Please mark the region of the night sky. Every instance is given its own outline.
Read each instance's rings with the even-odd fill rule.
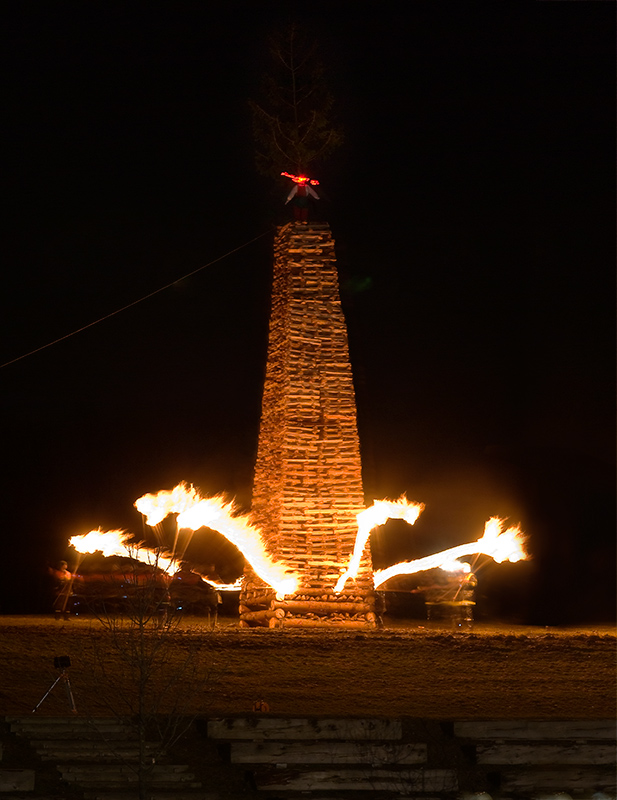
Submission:
[[[0,391],[4,465],[2,534],[6,568],[0,598],[0,614],[44,609],[46,566],[68,556],[67,537],[99,527],[142,531],[134,499],[186,480],[207,494],[225,492],[249,509],[265,365],[274,226],[287,221],[286,188],[256,174],[249,105],[267,65],[267,36],[289,14],[317,32],[345,138],[344,146],[318,170],[322,197],[316,214],[330,223],[334,235],[356,387],[366,499],[406,496],[428,506],[411,534],[394,525],[375,536],[375,559],[413,558],[480,537],[488,516],[507,516],[527,531],[533,560],[523,565],[486,566],[483,582],[493,611],[545,625],[615,618],[614,262],[615,5],[603,2],[447,3],[257,3],[19,3],[4,7],[4,249]],[[204,559],[225,557],[220,545],[204,546]]]

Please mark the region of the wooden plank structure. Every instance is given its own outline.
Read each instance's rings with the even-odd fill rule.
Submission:
[[[485,721],[461,721],[454,723],[454,734],[464,742],[469,742],[475,749],[475,762],[491,774],[499,790],[517,797],[540,791],[566,792],[573,797],[590,797],[596,791],[598,796],[615,797],[616,787],[617,750],[616,745],[616,724],[614,720],[491,720]]]
[[[137,800],[140,796],[138,784],[138,765],[141,753],[136,729],[132,721],[127,718],[48,717],[31,714],[26,717],[6,717],[11,733],[27,741],[41,761],[56,765],[59,780],[63,782],[62,793],[91,800]],[[157,800],[217,800],[218,794],[203,790],[201,782],[197,780],[187,764],[173,764],[156,743],[146,743],[146,757],[152,760],[148,778],[148,797]],[[34,770],[0,770],[0,791],[32,791],[35,787],[35,774]]]
[[[206,719],[191,730],[190,765],[171,763],[163,756],[157,763],[148,797],[157,800],[213,800],[240,795],[223,793],[210,775],[227,776],[235,788],[248,782],[265,797],[298,800],[309,796],[314,800],[407,798],[411,800],[454,800],[481,796],[487,800],[537,800],[541,797],[570,797],[576,800],[616,797],[616,728],[615,719],[561,720],[437,720],[402,717],[280,718],[260,713],[249,716]],[[34,772],[15,759],[13,746],[11,763],[1,763],[0,791],[12,794],[33,791],[39,775],[49,776],[52,764],[72,793],[90,800],[137,800],[138,790],[128,768],[136,760],[135,732],[130,720],[71,717],[5,717],[12,733],[26,739],[42,760]],[[6,744],[11,739],[2,731]]]
[[[611,719],[587,720],[559,720],[541,719],[442,721],[405,718],[279,718],[263,715],[240,718],[210,719],[207,724],[208,738],[225,745],[224,751],[231,765],[243,766],[251,776],[254,787],[270,797],[299,798],[309,795],[324,800],[364,797],[405,797],[411,800],[440,800],[479,796],[496,800],[536,800],[540,797],[569,797],[578,800],[615,797],[616,758],[615,721]]]
[[[34,790],[35,782],[35,774],[34,770],[26,769],[0,769],[0,792],[28,792]]]
[[[359,792],[365,797],[401,795],[426,800],[428,791],[435,800],[459,790],[456,769],[431,766],[427,764],[427,743],[404,739],[401,719],[373,718],[290,719],[265,717],[243,718],[212,719],[208,721],[208,737],[228,744],[230,763],[251,767],[252,781],[257,789],[289,798],[320,792],[319,797],[357,797]]]
[[[378,624],[369,547],[365,548],[356,579],[348,581],[345,591],[337,596],[333,587],[353,552],[357,530],[356,515],[365,508],[364,501],[354,387],[349,356],[346,326],[340,300],[333,239],[327,223],[288,224],[279,228],[276,237],[268,352],[252,504],[252,517],[261,530],[269,553],[301,578],[297,594],[277,600],[274,592],[247,565],[240,600],[240,625],[247,627],[313,627],[317,626],[374,627]]]

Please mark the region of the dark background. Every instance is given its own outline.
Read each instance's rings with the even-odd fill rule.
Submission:
[[[255,174],[248,102],[265,67],[267,34],[292,11],[318,33],[346,139],[344,147],[320,170],[320,214],[334,231],[357,395],[366,499],[406,495],[428,506],[411,533],[392,523],[373,537],[377,566],[478,539],[488,516],[505,516],[528,532],[531,562],[482,567],[480,593],[488,613],[544,624],[610,620],[615,616],[614,421],[614,3],[467,4],[439,2],[310,4],[278,3],[30,3],[8,5],[2,12],[4,97],[4,252],[1,343],[3,490],[2,544],[6,562],[0,614],[46,609],[45,569],[69,554],[67,537],[99,527],[142,531],[134,499],[187,480],[206,494],[226,492],[248,510],[266,356],[273,226],[286,221],[285,191]],[[219,540],[203,541],[200,556],[225,570],[234,556]],[[113,316],[31,355],[25,355],[109,315]],[[170,287],[115,314],[164,286]]]

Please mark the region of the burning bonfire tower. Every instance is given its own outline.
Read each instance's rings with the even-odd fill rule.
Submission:
[[[285,563],[300,578],[296,593],[281,598],[247,566],[240,598],[240,621],[243,626],[292,626],[375,627],[377,620],[369,545],[365,547],[355,579],[349,580],[341,593],[335,593],[335,586],[354,549],[358,527],[356,517],[364,505],[355,398],[345,322],[340,301],[333,239],[328,225],[322,223],[288,224],[277,229],[268,352],[252,504],[252,518],[261,530],[269,555]]]

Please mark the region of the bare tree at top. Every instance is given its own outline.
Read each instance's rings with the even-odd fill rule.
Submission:
[[[334,123],[332,117],[333,99],[327,87],[324,66],[320,59],[317,42],[296,24],[292,24],[270,39],[270,69],[264,77],[260,101],[250,101],[253,117],[254,134],[257,141],[256,164],[260,173],[276,178],[285,170],[300,174],[308,172],[315,162],[323,162],[343,141],[341,129]]]

